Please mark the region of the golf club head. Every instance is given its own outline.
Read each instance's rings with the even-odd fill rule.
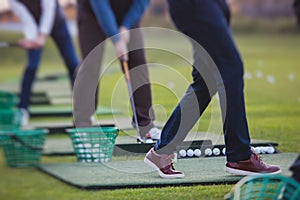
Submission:
[[[6,42],[1,41],[3,42],[1,42],[0,40],[0,48],[16,47],[19,47],[19,44],[18,43]]]
[[[140,137],[137,138],[137,143],[140,144],[144,144],[145,143],[143,139]]]

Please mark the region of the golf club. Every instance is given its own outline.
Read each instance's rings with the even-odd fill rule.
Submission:
[[[125,76],[125,77],[127,84],[130,100],[131,105],[134,118],[135,125],[137,133],[137,142],[140,143],[144,143],[143,139],[141,137],[138,122],[137,115],[135,107],[134,99],[133,94],[131,82],[129,72],[128,66],[128,62],[126,61],[121,61]]]
[[[19,44],[17,43],[12,42],[8,42],[0,41],[0,48],[16,47],[19,47]]]

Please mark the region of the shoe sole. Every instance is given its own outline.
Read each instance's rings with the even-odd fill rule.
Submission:
[[[266,174],[273,175],[281,173],[281,170],[279,170],[275,172],[267,173],[267,172],[265,173],[253,172],[241,170],[230,168],[229,167],[225,167],[225,171],[231,174],[236,175],[246,176],[251,175],[259,175]]]
[[[182,174],[168,175],[167,175],[162,172],[161,171],[152,161],[145,157],[144,159],[144,163],[145,163],[151,167],[158,172],[159,176],[162,178],[170,179],[179,178],[183,178],[184,176],[183,172]]]

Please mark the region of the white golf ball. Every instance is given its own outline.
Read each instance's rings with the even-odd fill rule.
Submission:
[[[186,151],[183,149],[182,148],[179,152],[180,157],[186,157]]]
[[[255,153],[260,154],[261,152],[261,148],[259,147],[255,147],[254,149]]]
[[[155,142],[151,139],[146,139],[145,143],[153,143]]]
[[[99,149],[96,148],[91,150],[93,151],[91,152],[95,153],[99,153]]]
[[[271,84],[275,84],[276,81],[274,76],[270,75],[269,74],[266,78],[268,83],[269,82]]]
[[[267,153],[267,149],[266,148],[268,147],[260,147],[261,153],[262,154],[263,154]]]
[[[92,145],[89,143],[85,143],[84,146],[86,148],[91,148]]]
[[[226,148],[223,148],[222,150],[222,154],[225,155],[226,155]]]
[[[101,155],[98,154],[93,154],[93,158],[97,158]]]
[[[201,155],[201,150],[200,149],[196,149],[194,150],[194,154],[196,157],[200,157]]]
[[[79,153],[85,153],[85,150],[83,149],[79,149]]]
[[[168,85],[169,88],[172,89],[175,87],[175,83],[173,82],[169,82]]]
[[[217,156],[220,155],[220,149],[218,148],[213,148],[212,153],[213,151],[213,155]]]
[[[275,148],[271,146],[267,147],[267,153],[269,154],[273,154],[275,152]]]
[[[188,149],[187,152],[187,156],[192,157],[193,157],[194,153],[195,152],[191,149]]]
[[[86,158],[91,158],[93,156],[90,154],[86,154]]]
[[[92,153],[91,149],[85,149],[85,153]]]
[[[212,154],[212,150],[210,148],[206,148],[204,154],[205,152],[205,156],[211,156]]]

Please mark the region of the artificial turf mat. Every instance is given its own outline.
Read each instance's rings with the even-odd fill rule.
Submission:
[[[149,167],[141,160],[116,161],[100,164],[102,163],[71,163],[49,164],[41,164],[37,167],[42,171],[70,185],[83,189],[111,189],[128,188],[157,187],[172,186],[195,185],[199,184],[203,185],[210,184],[214,184],[235,183],[243,177],[228,174],[224,171],[225,157],[211,157],[209,158],[201,158],[179,159],[175,165],[176,169],[181,170],[185,172],[185,178],[181,179],[163,179],[158,176],[158,174]],[[262,155],[263,160],[271,164],[276,164],[281,166],[282,174],[288,176],[290,175],[289,168],[299,154],[296,153],[277,153],[279,154]]]
[[[31,122],[28,126],[28,128],[39,129],[48,129],[50,134],[53,133],[59,134],[66,133],[66,129],[70,128],[74,128],[74,124],[70,119],[69,121],[65,121],[45,122]],[[132,127],[131,122],[131,118],[129,117],[113,117],[115,118],[104,119],[100,119],[96,121],[98,122],[94,122],[93,126],[106,126],[118,127],[119,130],[136,130]],[[161,127],[163,126],[163,123],[159,122],[155,122],[156,126],[160,128]]]
[[[43,154],[48,156],[65,155],[70,155],[74,154],[74,151],[72,145],[71,139],[67,137],[63,138],[47,138],[43,152]],[[189,133],[185,140],[186,141],[211,141],[212,145],[217,146],[219,145],[224,146],[224,139],[223,135],[219,134],[208,133],[196,132],[192,132],[194,133]],[[116,145],[118,145],[122,144],[122,146],[118,146],[121,148],[115,148],[114,155],[118,156],[121,155],[134,155],[136,154],[130,151],[122,151],[122,147],[125,148],[133,148],[124,146],[125,145],[137,145],[136,138],[131,136],[118,136],[116,140]],[[270,145],[274,146],[274,147],[278,145],[277,143],[272,141],[260,140],[252,139],[252,145],[255,146],[266,146]],[[143,151],[140,151],[143,153],[149,149],[149,145],[145,145],[143,147],[148,148]]]
[[[46,116],[44,117],[53,116],[72,116],[72,107],[70,106],[64,107],[42,106],[39,106],[35,107],[31,107],[29,108],[30,116],[33,117],[39,117]],[[113,110],[110,108],[102,106],[99,106],[96,113],[100,115],[108,115],[120,113],[119,111],[115,110]]]
[[[122,136],[117,138],[114,148],[113,155],[116,156],[138,156],[145,153],[149,151],[150,148],[154,145],[153,143],[149,143],[139,144],[136,142],[135,138],[128,136]],[[43,155],[51,156],[74,155],[74,150],[73,148],[71,139],[66,138],[62,138],[60,139],[47,139],[46,143],[43,150]],[[211,141],[209,140],[197,140],[193,141],[187,141],[183,142],[181,146],[185,146],[187,149],[189,146],[201,149],[205,147],[211,147],[212,145]]]

